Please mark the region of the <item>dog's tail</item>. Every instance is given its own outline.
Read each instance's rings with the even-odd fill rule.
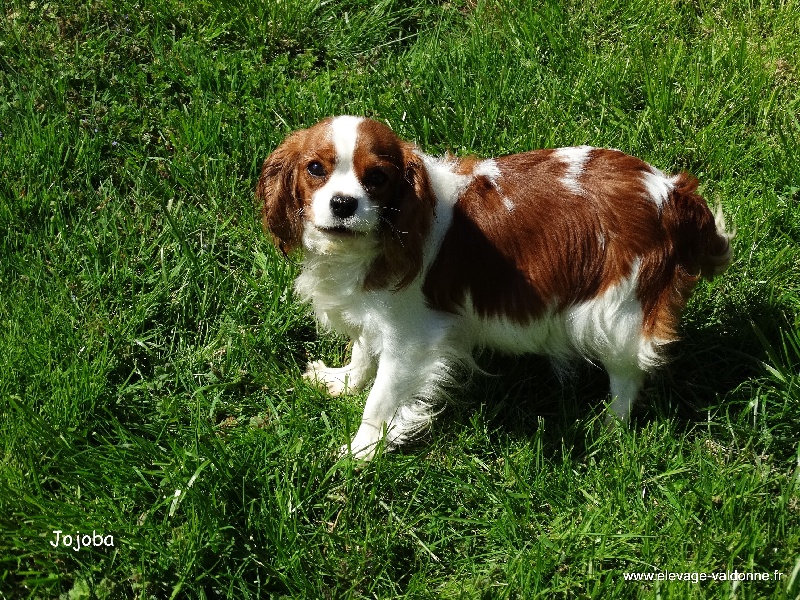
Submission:
[[[677,333],[679,316],[697,282],[701,277],[711,279],[725,271],[732,261],[732,250],[731,241],[736,233],[727,230],[721,206],[711,211],[703,197],[697,193],[698,180],[685,173],[669,179],[672,186],[668,202],[664,203],[662,209],[662,221],[667,234],[665,238],[666,245],[656,262],[665,270],[654,269],[658,274],[647,281],[656,288],[649,294],[644,294],[645,302],[643,308],[645,316],[644,331],[661,344],[677,339]],[[659,359],[655,358],[649,362],[656,365]]]
[[[731,241],[735,236],[735,231],[728,231],[722,209],[719,203],[712,212],[705,200],[697,192],[698,180],[684,172],[673,179],[672,201],[675,221],[673,225],[678,235],[676,240],[679,264],[689,273],[711,279],[723,273],[731,263],[733,255]]]

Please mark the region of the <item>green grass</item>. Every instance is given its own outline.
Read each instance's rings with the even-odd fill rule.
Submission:
[[[0,597],[63,598],[390,598],[796,598],[800,593],[800,6],[796,0],[513,2],[394,0],[221,2],[41,2],[0,3]],[[358,424],[363,396],[331,400],[299,379],[308,358],[342,361],[344,341],[318,332],[308,311],[290,293],[298,265],[279,256],[261,230],[252,198],[260,162],[291,130],[341,112],[378,117],[430,152],[489,155],[583,143],[621,148],[668,171],[689,170],[702,179],[705,197],[722,203],[737,232],[734,264],[723,278],[699,288],[689,307],[672,365],[650,379],[630,430],[602,431],[596,427],[608,382],[588,365],[562,383],[540,359],[482,361],[504,377],[477,377],[419,445],[380,457],[360,470],[335,454]],[[770,582],[625,582],[626,572],[733,572],[779,573]],[[53,531],[113,534],[114,548],[52,548]]]

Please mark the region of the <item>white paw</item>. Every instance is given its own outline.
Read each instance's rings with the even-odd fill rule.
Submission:
[[[328,393],[333,396],[338,396],[344,393],[348,386],[349,375],[347,369],[343,368],[339,369],[327,367],[322,361],[315,361],[308,364],[307,368],[302,377],[311,382],[325,387]]]
[[[364,461],[370,461],[376,454],[380,445],[382,430],[369,426],[365,429],[364,424],[362,426],[349,444],[345,444],[340,449],[338,454],[342,457],[351,456],[356,459]]]
[[[339,458],[350,458],[366,462],[367,462],[373,459],[376,453],[377,443],[370,448],[363,448],[359,449],[353,448],[351,444],[342,445],[339,449],[338,454]]]

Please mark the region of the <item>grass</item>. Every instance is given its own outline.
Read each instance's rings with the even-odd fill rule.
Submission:
[[[571,598],[575,597],[794,598],[800,594],[800,70],[800,6],[795,0],[512,2],[393,0],[222,2],[3,1],[0,34],[0,597],[63,598],[389,598]],[[428,151],[495,155],[540,147],[584,144],[622,148],[668,171],[687,169],[702,179],[705,197],[722,203],[737,231],[734,265],[722,279],[700,287],[690,305],[672,365],[651,379],[629,430],[601,431],[595,427],[608,383],[590,366],[561,383],[542,360],[484,358],[485,367],[504,377],[477,378],[435,424],[425,443],[379,458],[360,470],[334,454],[357,426],[363,397],[329,399],[298,377],[309,358],[342,361],[343,341],[317,331],[308,312],[290,293],[298,265],[279,256],[261,231],[252,198],[259,164],[289,131],[339,112],[380,117]],[[625,572],[718,573],[770,573],[770,581],[625,581]],[[113,535],[113,546],[53,548],[54,531]]]

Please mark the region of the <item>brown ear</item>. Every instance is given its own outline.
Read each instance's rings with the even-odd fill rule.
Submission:
[[[378,289],[394,283],[395,290],[399,290],[410,284],[421,270],[423,262],[423,249],[430,229],[436,203],[425,166],[410,143],[403,146],[403,176],[398,185],[398,190],[391,204],[384,208],[382,222],[382,253],[372,264],[365,280],[365,289]]]
[[[303,224],[303,200],[297,195],[295,181],[297,164],[304,130],[292,133],[264,162],[256,189],[256,199],[261,205],[263,227],[271,233],[274,243],[286,255],[301,243]]]

